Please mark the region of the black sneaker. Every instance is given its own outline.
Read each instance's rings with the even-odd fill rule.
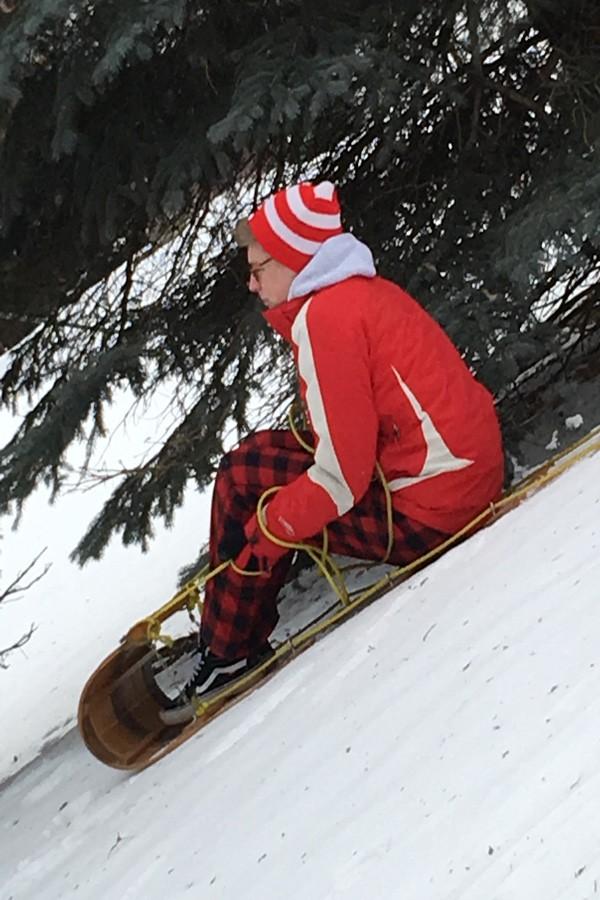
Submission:
[[[160,718],[167,724],[178,724],[190,721],[195,717],[196,711],[194,701],[208,699],[216,694],[221,689],[269,658],[275,652],[267,641],[260,649],[251,655],[234,661],[224,659],[213,654],[209,648],[201,647],[198,656],[198,661],[191,677],[185,685],[181,693],[173,703],[172,707],[163,711]]]

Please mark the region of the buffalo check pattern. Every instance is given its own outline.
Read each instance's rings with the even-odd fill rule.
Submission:
[[[313,455],[301,447],[292,433],[285,430],[267,430],[253,433],[223,457],[216,477],[211,512],[210,563],[215,568],[222,560],[233,559],[245,569],[258,569],[258,560],[248,555],[244,526],[255,513],[260,496],[268,488],[289,484],[313,464]],[[289,552],[276,562],[269,572],[263,575],[246,576],[229,567],[207,582],[202,615],[201,634],[203,642],[215,654],[229,660],[235,660],[249,655],[265,643],[278,620],[277,598],[291,564],[293,553]],[[375,478],[366,493],[354,507],[327,526],[330,552],[366,560],[380,560],[385,556],[388,540],[385,494],[380,482]],[[394,546],[389,562],[400,565],[411,562],[444,540],[448,536],[394,510]],[[314,543],[319,546],[321,535],[315,535]],[[304,438],[310,443],[310,434],[303,434]]]

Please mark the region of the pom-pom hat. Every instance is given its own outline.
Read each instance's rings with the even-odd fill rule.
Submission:
[[[296,272],[300,271],[312,258],[326,240],[343,232],[341,224],[341,213],[336,188],[331,182],[326,181],[316,184],[305,182],[282,189],[264,201],[248,219],[248,223],[254,237],[273,258]]]

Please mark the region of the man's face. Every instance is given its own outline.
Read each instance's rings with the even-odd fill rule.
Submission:
[[[254,242],[247,247],[247,255],[249,271],[249,277],[248,286],[250,291],[257,294],[265,306],[269,308],[274,308],[287,300],[289,289],[297,273],[291,269],[273,259],[258,242]]]

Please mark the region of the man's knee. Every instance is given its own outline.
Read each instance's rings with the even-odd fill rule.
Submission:
[[[246,460],[249,454],[259,452],[265,448],[277,446],[276,431],[265,429],[250,434],[245,437],[233,448],[223,455],[219,466],[219,470],[230,469],[234,466]]]

